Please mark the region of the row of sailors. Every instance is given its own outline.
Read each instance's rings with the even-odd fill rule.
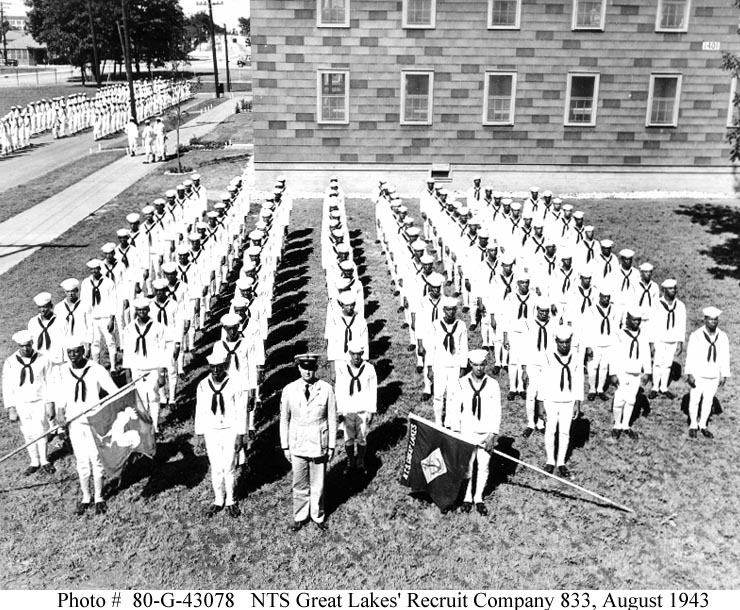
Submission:
[[[15,339],[23,349],[7,360],[3,375],[5,407],[21,420],[22,433],[28,442],[49,429],[49,421],[55,419],[60,424],[84,411],[97,402],[97,392],[87,392],[85,382],[89,375],[92,384],[99,378],[109,379],[109,375],[99,363],[88,360],[89,347],[102,325],[110,334],[114,327],[110,300],[105,318],[95,318],[99,308],[105,306],[102,300],[104,280],[97,265],[92,265],[94,275],[82,281],[92,287],[90,291],[82,290],[79,282],[72,279],[62,282],[67,298],[53,307],[49,293],[42,293],[35,298],[41,313],[29,322],[28,330],[18,334]],[[138,379],[137,388],[157,430],[160,403],[165,385],[169,385],[171,401],[176,381],[178,352],[185,343],[188,324],[198,319],[191,314],[209,288],[197,282],[189,261],[187,268],[166,264],[164,276],[154,280],[154,298],[139,295],[133,302],[134,318],[120,334],[123,355],[122,367],[130,369],[132,379]],[[255,394],[256,366],[261,356],[253,356],[257,344],[262,346],[261,362],[264,363],[264,332],[259,320],[261,308],[269,315],[269,308],[260,304],[271,292],[270,282],[282,242],[283,229],[269,221],[262,232],[257,229],[249,234],[250,244],[240,278],[240,293],[233,301],[229,315],[222,318],[223,337],[213,349],[226,351],[240,387]],[[83,491],[83,504],[89,501],[89,479],[93,475],[96,503],[102,486],[102,466],[92,443],[86,418],[82,418],[70,433]],[[41,467],[48,471],[45,440],[30,446],[31,465],[27,471],[30,475]],[[234,243],[239,247],[242,235],[237,231],[233,236]],[[34,380],[47,384],[51,391],[34,385]],[[278,223],[284,223],[287,213],[277,215]],[[277,196],[265,210],[274,209]],[[56,403],[56,409],[44,407],[49,402]],[[207,257],[195,267],[204,267]],[[211,278],[220,271],[215,265]],[[238,177],[232,184],[242,185]],[[239,351],[241,341],[246,351]],[[201,277],[209,274],[207,267]],[[250,320],[250,312],[257,314]]]
[[[609,373],[619,367],[612,357],[613,349],[628,327],[627,319],[638,320],[635,329],[649,348],[643,352],[645,373],[652,373],[654,385],[650,395],[674,396],[667,390],[673,356],[682,353],[686,330],[686,308],[677,297],[677,281],[671,277],[662,283],[663,296],[652,278],[652,266],[646,263],[641,266],[637,291],[630,291],[631,286],[624,276],[632,274],[631,264],[634,251],[621,251],[619,270],[623,277],[622,282],[616,282],[603,270],[611,255],[612,242],[602,240],[597,264],[583,268],[569,286],[558,275],[552,286],[551,271],[564,276],[574,273],[570,253],[561,256],[557,267],[531,273],[509,253],[499,257],[497,247],[482,239],[470,239],[470,227],[453,220],[455,212],[450,212],[448,225],[444,216],[435,217],[437,225],[430,224],[432,235],[444,235],[443,240],[431,240],[441,254],[462,262],[454,267],[462,279],[456,287],[463,294],[465,307],[477,310],[483,346],[493,350],[496,358],[494,372],[508,363],[510,387],[509,400],[519,393],[527,398],[527,437],[536,425],[534,403],[535,392],[525,392],[526,338],[532,329],[544,334],[537,322],[535,302],[547,303],[548,313],[558,324],[572,328],[579,344],[589,356],[587,363],[590,401],[598,395],[605,400],[604,387]],[[434,272],[435,260],[420,232],[409,219],[402,203],[383,182],[378,195],[378,224],[389,258],[390,268],[404,297],[404,306],[410,310],[412,347],[415,336],[420,371],[435,363],[434,354],[419,337],[433,337],[440,314],[439,309],[445,277]],[[431,372],[435,381],[434,400],[437,422],[442,419],[446,381],[439,378],[445,368],[454,379],[454,365]],[[636,392],[631,398],[618,396],[619,413],[615,412],[615,430],[627,430]],[[729,372],[729,361],[721,358],[722,364],[711,374],[719,378]],[[448,343],[467,344],[466,337],[441,334]],[[466,323],[454,326],[459,333],[467,332]],[[425,380],[425,394],[429,393],[428,376]],[[651,348],[655,351],[654,363],[650,362]],[[442,357],[446,361],[448,354],[443,350]],[[693,429],[700,423],[693,419]],[[595,274],[598,282],[591,284]]]
[[[321,237],[321,259],[327,286],[328,301],[324,337],[326,341],[327,360],[334,365],[334,380],[337,409],[343,428],[349,469],[364,472],[367,443],[367,430],[377,409],[377,378],[375,368],[369,360],[369,335],[365,314],[363,285],[358,276],[347,218],[344,192],[336,177],[332,176],[323,198]]]

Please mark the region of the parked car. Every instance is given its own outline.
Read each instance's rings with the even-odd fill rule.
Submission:
[[[18,65],[18,59],[14,58],[9,59],[5,60],[4,65],[6,66],[10,66],[17,67]]]
[[[250,58],[246,56],[243,56],[238,58],[236,63],[238,67],[244,67],[249,65],[250,63]]]

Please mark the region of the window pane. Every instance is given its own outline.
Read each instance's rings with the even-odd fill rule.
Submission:
[[[324,73],[322,76],[322,94],[330,94],[344,95],[345,89],[345,75],[342,73]]]
[[[492,0],[491,19],[491,26],[516,26],[517,4],[517,0]]]
[[[513,75],[489,75],[488,101],[486,121],[491,122],[510,122],[511,118],[510,114],[513,79]]]
[[[429,91],[429,75],[406,75],[406,95],[427,95]]]
[[[666,29],[684,29],[684,24],[685,12],[687,0],[663,0],[661,6],[662,9],[661,14],[660,27]]]
[[[602,1],[577,1],[576,18],[576,27],[591,28],[600,28],[601,26]]]
[[[346,121],[346,106],[345,87],[346,83],[345,74],[341,73],[323,73],[321,76],[321,120],[326,121]]]
[[[673,124],[673,119],[677,86],[677,78],[655,78],[654,83],[650,122],[653,124]]]
[[[591,76],[573,76],[571,79],[571,85],[568,123],[592,123],[595,84],[595,77]]]
[[[407,9],[406,20],[408,25],[432,25],[432,0],[407,0]]]
[[[430,79],[429,75],[406,75],[405,80],[405,99],[404,120],[411,122],[428,122],[429,87],[429,83]]]
[[[664,78],[660,77],[654,79],[654,97],[663,98],[675,98],[677,87],[677,78]]]
[[[344,24],[346,20],[345,17],[345,0],[321,0],[321,23],[326,24]]]

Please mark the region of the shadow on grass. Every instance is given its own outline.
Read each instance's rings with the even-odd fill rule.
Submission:
[[[715,278],[722,279],[729,277],[740,280],[740,210],[736,206],[724,205],[717,205],[700,203],[693,205],[682,205],[675,213],[689,218],[691,222],[706,228],[708,233],[715,235],[728,235],[727,240],[722,244],[716,245],[698,252],[711,257],[717,265],[706,270]]]
[[[690,423],[689,408],[690,398],[690,393],[686,393],[681,397],[680,409],[686,416],[686,422],[688,426]],[[709,421],[711,422],[712,416],[723,414],[723,409],[718,398],[715,396],[713,399]],[[699,420],[701,417],[703,406],[703,398],[701,398],[699,403],[698,416]]]
[[[271,483],[284,477],[290,470],[290,465],[285,458],[280,446],[279,437],[279,420],[274,420],[264,428],[260,430],[255,440],[251,442],[246,455],[246,462],[237,481],[236,494],[236,499],[242,499],[267,484]]]

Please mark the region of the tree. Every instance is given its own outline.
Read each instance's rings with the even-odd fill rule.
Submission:
[[[193,42],[194,46],[201,44],[210,40],[210,30],[211,20],[207,12],[201,11],[190,16],[186,21],[186,28]],[[217,35],[224,33],[225,29],[214,22],[214,30]]]
[[[182,44],[185,32],[185,17],[178,0],[147,0],[146,2],[130,3],[130,15],[131,43],[135,50],[135,60],[144,62],[150,72],[152,67],[159,67],[170,61],[176,61],[184,59],[186,54]]]
[[[239,17],[238,22],[240,34],[244,36],[249,40],[251,37],[251,17]]]
[[[728,128],[727,139],[730,145],[730,150],[729,157],[732,162],[740,161],[740,94],[736,90],[732,100],[733,112],[733,126]],[[722,69],[731,73],[732,78],[736,79],[740,78],[740,57],[731,53],[723,52],[722,57]],[[740,0],[735,3],[740,5]]]

